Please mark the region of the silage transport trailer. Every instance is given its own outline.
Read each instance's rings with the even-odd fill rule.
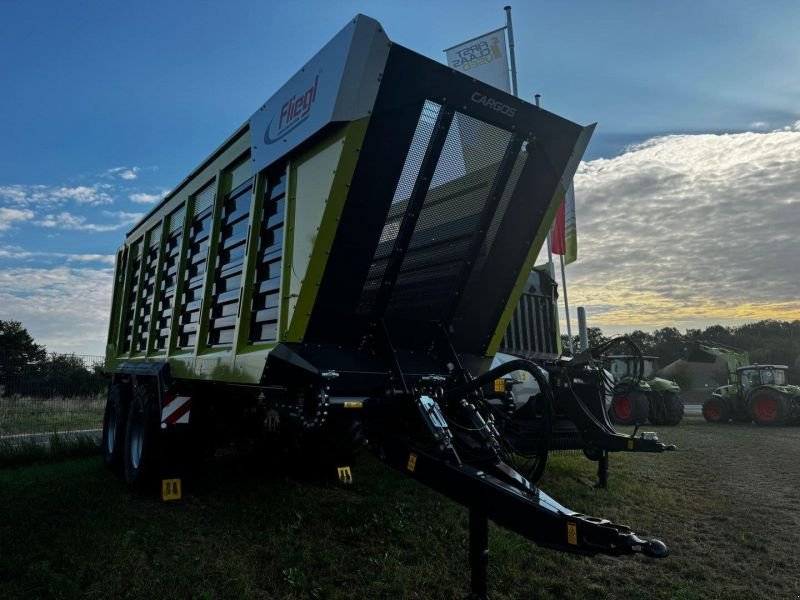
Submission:
[[[105,462],[135,486],[174,476],[175,456],[186,458],[215,439],[270,440],[283,450],[322,448],[316,459],[341,456],[359,435],[380,460],[470,508],[470,559],[475,594],[486,595],[487,518],[549,548],[583,554],[666,556],[666,546],[658,540],[643,540],[626,527],[571,511],[546,495],[513,467],[521,454],[504,441],[491,406],[483,400],[482,385],[522,368],[538,379],[545,395],[591,393],[595,367],[587,362],[555,364],[548,383],[535,363],[522,359],[489,369],[556,210],[594,129],[577,125],[390,42],[379,23],[358,15],[134,228],[118,252],[106,364],[112,379],[104,422],[103,447]],[[657,442],[613,434],[626,449],[642,444],[663,451]]]

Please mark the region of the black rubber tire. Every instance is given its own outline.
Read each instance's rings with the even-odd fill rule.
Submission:
[[[719,423],[723,424],[729,422],[731,417],[731,409],[727,402],[723,399],[716,397],[712,397],[704,402],[702,406],[702,413],[705,420],[710,423]]]
[[[748,410],[754,422],[759,425],[766,426],[779,426],[786,423],[790,414],[790,407],[788,399],[777,391],[770,388],[761,388],[753,391],[747,402]]]
[[[662,396],[665,412],[665,418],[662,424],[668,426],[677,426],[682,420],[684,413],[684,406],[683,402],[678,394],[674,392],[664,392]]]
[[[128,409],[127,386],[120,384],[112,384],[109,388],[103,419],[101,446],[101,451],[104,464],[116,477],[122,477],[123,471],[124,449]]]
[[[652,392],[647,394],[648,402],[648,422],[653,425],[659,426],[665,424],[666,416],[665,402],[660,392]]]
[[[126,482],[132,487],[138,489],[143,489],[156,480],[160,472],[161,451],[160,410],[158,399],[151,385],[144,383],[139,383],[134,389],[129,408],[128,414],[124,450],[124,474]]]
[[[621,425],[634,425],[646,423],[649,413],[649,403],[647,397],[644,393],[637,391],[633,391],[625,394],[615,395],[609,409],[609,416],[613,423]]]

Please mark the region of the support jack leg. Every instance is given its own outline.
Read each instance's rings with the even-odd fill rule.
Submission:
[[[470,508],[469,513],[469,560],[471,571],[471,598],[475,600],[488,600],[487,589],[487,576],[489,555],[488,540],[488,520],[485,513],[474,508]]]
[[[604,449],[601,452],[598,462],[598,488],[607,489],[608,485],[608,473],[609,455],[608,451]]]

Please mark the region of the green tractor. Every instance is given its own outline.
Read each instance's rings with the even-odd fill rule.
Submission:
[[[614,394],[609,410],[609,416],[613,422],[622,425],[639,425],[649,421],[652,425],[661,425],[674,426],[679,424],[683,417],[684,406],[680,396],[680,387],[673,381],[655,376],[657,357],[628,355],[610,355],[605,357],[605,366],[613,375],[616,382]]]
[[[686,361],[713,363],[720,357],[727,366],[728,384],[715,389],[711,397],[704,402],[702,412],[706,421],[714,423],[726,423],[731,420],[742,422],[753,421],[760,425],[776,426],[800,420],[800,387],[788,384],[787,375],[788,366],[751,364],[748,352],[717,342],[696,341],[692,346],[686,357]]]
[[[782,425],[800,419],[800,387],[787,384],[787,365],[763,365],[753,364],[736,368],[734,383],[717,388],[709,399],[704,402],[702,410],[705,420],[714,423],[725,423],[731,420],[743,422],[753,421],[759,425],[772,426]]]

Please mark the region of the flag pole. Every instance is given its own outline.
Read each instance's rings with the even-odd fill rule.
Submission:
[[[509,50],[512,93],[514,96],[518,96],[517,77],[515,55],[515,48],[511,12],[511,5],[504,6],[507,18],[507,22],[506,29],[507,27]]]
[[[570,353],[574,355],[573,340],[571,330],[571,324],[570,320],[568,300],[566,284],[564,254],[560,255],[560,262],[562,281],[562,285],[564,300],[568,340],[567,345]]]

